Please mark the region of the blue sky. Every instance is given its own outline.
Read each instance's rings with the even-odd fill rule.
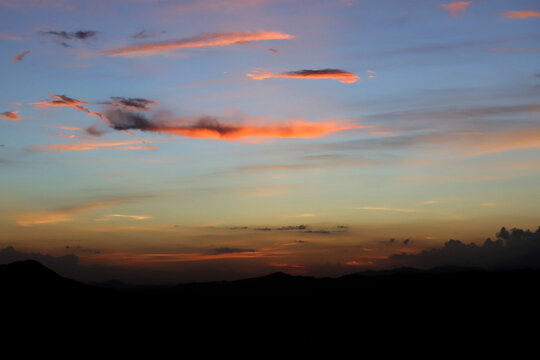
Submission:
[[[280,0],[180,1],[164,0],[66,1],[1,0],[0,181],[0,245],[60,255],[77,250],[80,261],[99,264],[178,269],[178,265],[212,269],[226,268],[230,278],[277,269],[308,273],[355,270],[357,266],[369,267],[397,252],[413,253],[442,245],[449,237],[479,242],[501,226],[531,228],[538,226],[540,122],[538,96],[540,92],[540,8],[536,1],[400,1]],[[413,239],[405,245],[387,247],[388,238]],[[214,254],[216,248],[253,250]],[[155,254],[166,254],[167,261],[155,261]],[[205,271],[209,279],[222,273]]]

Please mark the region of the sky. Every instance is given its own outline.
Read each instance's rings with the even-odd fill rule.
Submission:
[[[188,281],[234,279],[282,271],[294,274],[330,276],[389,266],[427,251],[447,248],[450,239],[482,247],[487,236],[507,239],[497,231],[502,227],[535,230],[540,224],[540,4],[534,0],[483,0],[448,2],[425,0],[67,0],[0,0],[0,248],[7,254],[31,254],[74,262],[86,269],[108,269],[102,276],[125,277],[132,281]]]

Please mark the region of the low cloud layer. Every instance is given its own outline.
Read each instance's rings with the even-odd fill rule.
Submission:
[[[339,81],[343,83],[353,83],[359,80],[361,78],[359,76],[350,72],[338,69],[322,69],[320,70],[306,70],[292,71],[278,74],[274,74],[269,72],[260,72],[248,73],[247,76],[255,80],[262,80],[270,78],[283,78],[306,79],[331,79]]]
[[[127,57],[150,56],[174,50],[195,48],[208,47],[217,47],[247,43],[255,41],[291,39],[294,36],[277,31],[269,31],[259,30],[255,32],[234,32],[206,33],[192,37],[160,42],[143,43],[107,50],[103,54],[107,56],[118,57]]]
[[[495,241],[489,238],[481,245],[473,243],[466,244],[458,240],[448,240],[443,247],[423,251],[418,254],[397,254],[390,257],[387,262],[401,266],[407,266],[421,268],[430,268],[442,266],[456,266],[479,267],[489,269],[540,268],[540,227],[534,232],[529,230],[515,229],[508,231],[503,227],[496,235]]]

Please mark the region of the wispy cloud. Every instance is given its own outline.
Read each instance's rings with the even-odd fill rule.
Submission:
[[[20,112],[17,110],[12,110],[14,111],[9,111],[1,113],[0,114],[0,119],[2,119],[14,122],[21,120],[21,119],[17,114]]]
[[[163,12],[177,14],[197,13],[222,11],[238,11],[242,9],[276,3],[283,3],[296,1],[298,0],[187,0],[165,7],[160,10]]]
[[[322,69],[320,70],[306,70],[292,71],[283,73],[275,74],[268,72],[258,72],[248,73],[247,76],[253,79],[257,80],[261,80],[269,78],[284,78],[307,79],[331,79],[339,81],[343,83],[354,83],[360,79],[359,76],[350,72],[338,69]]]
[[[61,95],[49,94],[49,96],[54,100],[43,100],[32,104],[38,107],[70,107],[77,110],[84,112],[88,115],[92,115],[96,116],[102,120],[103,122],[108,123],[107,119],[105,119],[101,113],[91,111],[85,106],[93,103],[84,101],[71,98],[65,95]]]
[[[97,150],[154,150],[160,147],[147,145],[147,142],[139,140],[132,140],[130,141],[99,142],[92,142],[75,144],[49,145],[32,145],[28,147],[29,150],[36,151],[70,152]]]
[[[147,220],[152,218],[152,216],[146,215],[136,215],[116,214],[109,214],[101,218],[95,220],[98,221],[110,221],[116,219],[122,219],[136,221]]]
[[[132,35],[132,38],[137,39],[145,39],[153,37],[156,37],[164,34],[167,32],[164,30],[160,31],[150,30],[142,30]]]
[[[29,226],[51,224],[63,222],[73,221],[79,213],[90,210],[108,207],[127,202],[124,200],[106,200],[108,201],[93,202],[81,205],[67,207],[63,208],[41,211],[24,212],[15,214],[15,217],[18,224],[22,226]]]
[[[419,212],[419,210],[411,209],[400,208],[386,207],[376,207],[364,206],[362,207],[355,207],[354,209],[358,210],[373,211],[395,212],[410,213],[414,213]]]
[[[247,43],[255,41],[291,39],[294,36],[277,31],[269,31],[259,30],[255,32],[232,32],[206,33],[192,37],[160,42],[144,43],[107,50],[103,54],[107,56],[122,57],[150,56],[174,50],[195,48],[208,47],[219,47]]]
[[[283,218],[300,218],[313,217],[317,216],[317,214],[311,213],[304,213],[300,214],[296,214],[288,215],[284,215]]]
[[[59,129],[63,130],[78,131],[83,129],[77,127],[61,126],[45,126],[48,128]]]
[[[89,30],[82,30],[73,32],[59,31],[40,31],[40,34],[57,38],[64,40],[82,40],[95,39],[98,33],[97,31]]]
[[[56,8],[66,10],[72,10],[76,7],[70,4],[67,4],[69,0],[0,0],[0,6],[4,6],[10,8],[19,8],[23,9],[36,8]]]
[[[457,17],[461,14],[464,14],[467,10],[468,6],[470,6],[472,2],[473,1],[456,1],[456,2],[445,4],[440,5],[440,7],[446,10],[450,13],[452,17]]]
[[[539,11],[529,10],[525,10],[521,11],[507,11],[499,14],[501,16],[508,19],[521,19],[536,18],[540,18],[540,13]]]
[[[528,52],[533,53],[540,52],[540,48],[516,48],[502,47],[498,47],[496,48],[491,48],[490,51],[494,51],[511,52]]]
[[[4,33],[0,33],[0,40],[20,41],[22,41],[26,40],[26,38],[22,36],[9,35]]]
[[[22,59],[30,53],[30,50],[28,50],[14,57],[13,61],[12,59],[13,64],[15,64],[22,60]]]

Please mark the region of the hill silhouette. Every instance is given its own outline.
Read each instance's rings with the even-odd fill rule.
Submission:
[[[490,271],[474,268],[450,267],[423,270],[404,268],[382,271],[368,271],[335,278],[319,278],[291,275],[280,272],[261,277],[241,280],[183,284],[172,286],[149,287],[133,286],[117,281],[96,285],[84,284],[61,276],[35,261],[29,260],[0,265],[0,286],[4,308],[26,316],[27,321],[15,324],[27,332],[26,322],[46,316],[46,323],[64,324],[63,335],[68,339],[76,335],[69,330],[73,327],[86,336],[95,336],[91,329],[99,329],[100,335],[115,339],[121,334],[142,341],[178,341],[179,337],[193,344],[212,344],[229,345],[237,341],[252,345],[265,346],[273,344],[314,347],[324,343],[354,342],[361,339],[374,346],[385,346],[387,332],[422,327],[422,337],[435,341],[456,331],[462,336],[491,335],[503,326],[514,326],[512,335],[528,339],[533,334],[516,323],[534,315],[536,307],[536,285],[540,279],[540,270],[518,270]],[[394,340],[402,344],[409,336],[402,333],[403,339]]]

